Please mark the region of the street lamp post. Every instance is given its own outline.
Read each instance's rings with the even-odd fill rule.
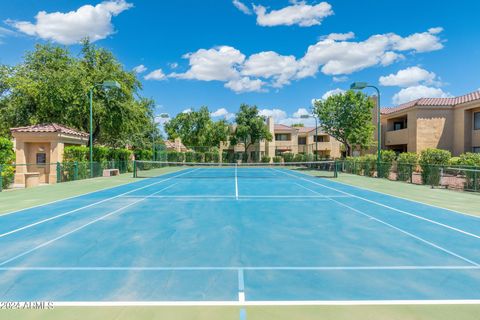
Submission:
[[[356,90],[361,90],[367,88],[372,88],[376,90],[377,94],[377,177],[380,178],[379,174],[381,162],[381,119],[380,92],[378,88],[366,82],[355,82],[351,84],[350,88]]]
[[[116,81],[108,80],[109,81],[105,81],[102,83],[97,83],[92,86],[91,87],[89,91],[89,129],[90,133],[89,138],[89,151],[90,159],[89,157],[90,167],[90,177],[93,178],[93,89],[98,86],[100,86],[104,88],[121,88],[120,84]]]
[[[301,115],[300,119],[301,118],[305,119],[310,118],[314,118],[315,120],[315,159],[317,162],[318,158],[318,126],[317,117],[313,114],[311,115],[307,114],[305,115]]]

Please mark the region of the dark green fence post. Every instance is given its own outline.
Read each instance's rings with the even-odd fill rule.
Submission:
[[[474,170],[473,179],[474,191],[476,192],[478,191],[478,187],[477,182],[478,181],[477,170],[480,168],[474,167],[473,170]],[[1,190],[1,182],[0,184],[0,192]],[[0,175],[1,173],[1,166],[0,168]]]
[[[78,163],[76,160],[74,163],[74,172],[73,179],[74,181],[78,180]]]
[[[56,173],[57,179],[57,183],[61,183],[61,166],[60,162],[57,162],[56,167]]]
[[[413,183],[413,165],[411,164],[409,164],[409,171],[410,183],[414,184]]]
[[[3,167],[0,163],[0,192],[2,192],[3,188],[3,177],[2,173],[3,171]]]
[[[136,166],[137,166],[136,160],[134,160],[133,163],[133,178],[136,178],[137,176],[137,170]]]

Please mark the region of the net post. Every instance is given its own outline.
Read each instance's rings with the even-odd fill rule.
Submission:
[[[334,178],[338,178],[338,166],[339,162],[336,161],[338,160],[334,160]]]
[[[136,178],[137,176],[137,162],[135,159],[133,162],[133,178]]]

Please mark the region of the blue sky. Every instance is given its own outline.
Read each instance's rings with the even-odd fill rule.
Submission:
[[[207,105],[217,116],[230,118],[242,103],[256,104],[267,115],[274,115],[279,122],[287,123],[298,122],[298,116],[310,109],[312,99],[321,98],[327,93],[347,89],[352,81],[366,81],[378,85],[382,93],[382,106],[390,106],[420,97],[441,97],[462,95],[480,88],[480,58],[479,20],[480,2],[467,0],[449,1],[418,1],[404,0],[397,2],[375,0],[279,1],[256,0],[254,5],[248,0],[195,0],[157,1],[121,0],[103,1],[38,1],[24,0],[0,2],[0,63],[13,64],[20,62],[25,50],[31,50],[35,43],[49,41],[68,46],[72,52],[78,52],[78,39],[88,35],[98,45],[111,49],[128,70],[137,67],[144,86],[143,96],[153,97],[158,105],[157,112],[166,112],[172,115],[187,109]]]

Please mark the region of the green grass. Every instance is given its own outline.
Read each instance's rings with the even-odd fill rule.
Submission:
[[[404,198],[444,208],[474,215],[480,216],[480,193],[456,191],[437,188],[433,189],[429,186],[409,184],[404,182],[392,181],[385,179],[379,179],[349,174],[341,173],[338,178],[334,180],[343,183]]]
[[[245,307],[247,314],[247,320],[267,320],[271,319],[280,320],[311,320],[324,319],[347,320],[466,320],[480,320],[480,305],[373,305],[371,306],[253,306]],[[239,320],[240,307],[200,307],[193,307],[60,307],[50,310],[0,310],[0,319],[35,320],[39,319],[60,320],[91,320],[95,319],[110,320],[138,320],[142,319],[165,320]]]

